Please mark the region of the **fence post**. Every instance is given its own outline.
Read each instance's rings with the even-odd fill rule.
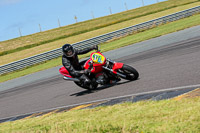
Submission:
[[[21,31],[19,27],[18,31],[19,29],[19,34],[21,38],[22,36]]]
[[[144,6],[144,2],[145,1],[141,0],[142,2],[143,7]]]
[[[92,18],[94,19],[95,18],[94,15],[93,11],[91,11]]]
[[[126,2],[124,4],[127,12],[128,8]]]
[[[61,27],[59,17],[58,19],[58,26]]]
[[[109,8],[110,12],[110,14],[112,14],[112,10],[110,6]]]
[[[77,18],[75,14],[74,18],[76,22],[77,24],[77,21],[78,23]]]
[[[42,32],[41,25],[39,23],[39,27],[41,33]]]

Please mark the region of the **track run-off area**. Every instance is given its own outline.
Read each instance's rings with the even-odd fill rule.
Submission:
[[[142,94],[143,93],[164,91],[170,88],[173,89],[199,88],[200,86],[200,26],[196,26],[194,27],[177,32],[135,44],[111,51],[105,53],[104,55],[109,58],[132,66],[137,69],[140,74],[139,79],[131,82],[123,80],[114,86],[106,87],[101,87],[98,89],[90,92],[79,87],[72,82],[65,81],[58,71],[59,67],[39,72],[2,83],[0,83],[0,119],[44,110],[77,104],[88,103],[91,101],[97,101],[103,99],[107,99],[115,97],[120,97],[128,95]]]

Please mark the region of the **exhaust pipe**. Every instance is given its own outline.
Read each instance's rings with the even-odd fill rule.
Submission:
[[[72,78],[64,76],[63,79],[66,80],[71,81],[80,82],[80,80],[76,78]]]

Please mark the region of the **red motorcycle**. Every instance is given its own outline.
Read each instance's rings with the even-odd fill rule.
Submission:
[[[74,81],[76,85],[77,85],[85,89],[96,89],[98,86],[100,84],[95,81],[98,79],[99,76],[105,75],[104,76],[108,82],[104,83],[106,84],[110,84],[110,81],[112,81],[115,79],[119,79],[121,78],[132,81],[138,79],[139,75],[139,74],[136,69],[128,65],[121,63],[113,61],[105,57],[100,51],[101,50],[97,50],[96,52],[91,53],[90,58],[87,60],[83,61],[84,63],[83,69],[90,69],[91,71],[92,72],[87,75],[90,79],[92,84],[88,85],[83,84],[83,82],[77,78],[72,77],[67,70],[63,67],[60,68],[59,71],[64,77],[63,79],[70,81]]]

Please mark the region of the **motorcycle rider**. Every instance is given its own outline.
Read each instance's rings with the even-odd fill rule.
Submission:
[[[63,66],[67,69],[70,75],[81,80],[85,85],[89,85],[91,82],[92,81],[88,78],[87,74],[91,72],[89,69],[82,70],[84,69],[82,68],[85,62],[79,63],[79,60],[77,55],[80,55],[85,54],[93,50],[97,50],[98,48],[98,46],[96,45],[89,47],[91,48],[86,48],[82,50],[80,50],[73,48],[73,46],[69,44],[66,44],[62,46],[63,55],[62,58],[62,62]]]

